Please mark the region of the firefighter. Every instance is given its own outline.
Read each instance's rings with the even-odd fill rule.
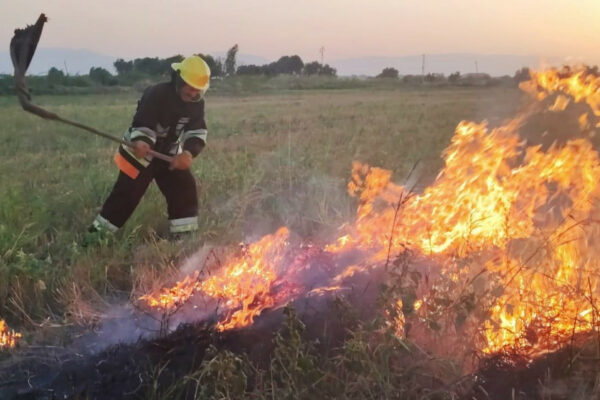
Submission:
[[[209,87],[210,69],[204,60],[198,56],[192,56],[171,65],[173,70],[171,81],[157,84],[146,89],[139,101],[131,126],[125,134],[124,139],[132,144],[131,148],[122,144],[113,158],[120,171],[115,184],[98,215],[90,228],[90,232],[115,232],[122,227],[133,212],[151,182],[155,180],[167,203],[170,233],[176,236],[183,233],[192,232],[198,230],[198,202],[195,178],[189,170],[193,160],[204,148],[207,137],[207,128],[204,117],[204,95]],[[148,154],[149,149],[173,156],[171,163],[154,158]]]

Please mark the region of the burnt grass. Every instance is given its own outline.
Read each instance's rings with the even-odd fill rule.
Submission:
[[[33,359],[22,362],[10,371],[1,371],[0,399],[52,399],[75,398],[108,399],[134,399],[143,398],[144,389],[150,384],[156,384],[160,387],[167,387],[174,384],[189,372],[200,368],[207,349],[212,346],[220,350],[229,350],[235,353],[244,353],[259,364],[266,363],[273,347],[273,331],[266,325],[253,326],[249,328],[220,333],[205,324],[186,324],[167,336],[151,340],[143,340],[133,344],[121,344],[113,346],[98,354],[86,356],[74,354],[67,354],[50,350],[38,352]],[[164,367],[160,374],[155,374],[157,367]],[[280,313],[274,313],[273,318],[281,319]]]
[[[359,319],[366,319],[376,300],[377,295],[376,284],[369,291],[370,285],[356,292],[361,296],[363,314],[349,316],[346,308],[334,297],[330,295],[294,301],[290,308],[265,311],[251,326],[240,329],[219,332],[214,329],[214,321],[181,325],[173,332],[165,336],[147,340],[139,340],[135,343],[114,345],[96,354],[83,354],[65,348],[49,347],[30,348],[21,356],[15,355],[13,360],[0,366],[0,399],[26,400],[77,399],[144,399],[149,387],[167,388],[178,383],[189,373],[201,369],[210,348],[242,355],[259,368],[268,368],[275,345],[274,336],[282,330],[286,320],[286,310],[302,310],[298,318],[304,322],[303,338],[317,344],[320,354],[326,354],[341,344]],[[179,392],[176,398],[194,398],[194,388],[190,385]],[[254,388],[253,376],[249,376],[247,389],[250,393]]]
[[[232,335],[217,335],[202,326],[189,325],[183,327],[167,337],[149,341],[140,341],[134,344],[122,344],[116,345],[96,355],[56,354],[52,352],[40,352],[33,360],[22,362],[4,384],[0,391],[1,398],[24,399],[42,399],[85,398],[101,399],[138,398],[144,385],[149,383],[145,381],[156,365],[163,365],[168,362],[168,370],[158,377],[160,385],[167,385],[173,382],[176,377],[184,375],[199,362],[203,359],[204,351],[211,344],[224,348],[234,340]],[[50,360],[42,361],[43,357]]]
[[[236,392],[251,398],[265,387],[260,371],[268,371],[278,353],[278,339],[302,341],[292,352],[300,350],[312,353],[304,358],[314,363],[309,369],[315,367],[326,374],[338,374],[330,360],[344,356],[346,342],[369,330],[369,325],[376,316],[374,310],[381,308],[383,273],[370,275],[375,279],[365,282],[357,278],[352,290],[341,299],[331,293],[298,299],[285,308],[266,310],[249,327],[221,332],[215,331],[215,320],[180,325],[175,331],[161,337],[137,340],[133,343],[114,345],[96,353],[85,353],[74,348],[32,346],[0,362],[0,400],[103,399],[181,399],[212,398],[210,390],[198,397],[197,381],[185,379],[195,372],[206,370],[206,363],[219,354],[229,353],[244,360],[246,366],[234,371],[229,376],[243,373],[244,387]],[[566,347],[535,359],[507,353],[493,355],[480,361],[478,370],[461,378],[461,384],[454,385],[434,368],[429,369],[423,359],[435,357],[391,347],[383,347],[396,366],[392,369],[391,390],[380,392],[370,398],[419,399],[585,399],[598,392],[594,385],[598,375],[597,340],[590,340],[588,335],[582,335]],[[331,398],[365,398],[360,391],[352,395],[337,393],[334,386],[322,391],[282,395],[287,398],[314,398],[314,394]],[[353,375],[345,373],[331,379],[350,379],[369,372],[359,370]],[[311,371],[298,382],[311,383]],[[220,379],[218,374],[209,374],[204,379]],[[412,369],[424,371],[416,380]],[[403,385],[405,380],[414,380],[411,384]],[[166,395],[171,387],[178,389]],[[236,398],[235,394],[226,397]]]
[[[286,318],[281,310],[267,311],[252,327],[218,333],[208,324],[186,324],[167,336],[150,340],[141,340],[135,343],[115,345],[95,355],[83,355],[57,349],[38,350],[33,357],[15,364],[11,370],[0,370],[0,399],[144,399],[149,387],[165,388],[175,384],[192,371],[200,369],[211,348],[244,355],[259,368],[267,368],[273,354],[275,333]],[[592,397],[574,397],[574,392],[593,393],[594,374],[598,372],[597,359],[587,356],[584,347],[569,345],[558,351],[533,360],[518,355],[498,354],[482,360],[480,369],[470,377],[470,390],[462,393],[462,399],[564,399]],[[332,316],[340,310],[322,313],[320,317],[314,314],[303,319],[308,329],[304,332],[307,339],[319,339],[320,343],[318,351],[325,355],[348,338],[347,321],[340,320],[332,325]],[[188,385],[175,398],[195,399],[193,385]],[[247,389],[249,393],[254,389],[254,377],[249,375]],[[449,398],[444,396],[414,397],[417,398]]]
[[[192,371],[200,369],[209,349],[228,350],[236,354],[243,354],[258,367],[267,368],[274,351],[274,334],[286,318],[280,310],[266,312],[252,327],[220,333],[207,324],[189,324],[181,326],[174,332],[164,337],[113,346],[95,355],[82,355],[58,349],[42,349],[29,353],[30,357],[17,363],[9,370],[0,370],[0,399],[44,399],[143,399],[150,386],[165,388],[175,384]],[[569,346],[534,360],[516,355],[498,354],[482,361],[480,369],[471,377],[471,389],[460,397],[466,399],[565,399],[590,397],[574,397],[574,391],[591,393],[598,360],[585,355],[584,347]],[[343,320],[333,324],[332,313],[326,313],[319,317],[313,315],[303,319],[307,327],[306,338],[320,340],[320,351],[325,355],[349,336]],[[194,388],[190,385],[175,398],[194,398]],[[249,376],[247,391],[253,391],[253,376]]]
[[[587,333],[574,339],[574,343],[566,345],[558,350],[533,359],[516,354],[506,353],[493,355],[483,360],[475,376],[475,383],[472,391],[466,398],[479,400],[494,399],[598,399],[598,378],[600,371],[600,360],[598,356],[598,338],[591,338]]]

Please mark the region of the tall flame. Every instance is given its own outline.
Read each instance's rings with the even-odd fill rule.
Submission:
[[[201,279],[198,274],[190,276],[169,289],[142,297],[150,307],[168,309],[184,302],[196,293],[223,301],[228,310],[217,327],[222,330],[249,325],[263,309],[281,305],[299,294],[323,293],[343,287],[344,280],[359,272],[379,267],[390,257],[409,249],[435,259],[442,267],[441,275],[450,282],[460,283],[464,276],[454,268],[457,260],[480,269],[495,286],[487,318],[483,324],[484,343],[479,349],[484,352],[493,352],[509,347],[538,351],[554,348],[577,333],[598,329],[600,248],[598,196],[600,192],[600,160],[588,139],[571,139],[563,147],[553,146],[544,151],[541,146],[527,146],[518,133],[528,114],[523,113],[499,127],[489,128],[486,123],[460,122],[448,148],[444,152],[444,166],[434,183],[418,195],[392,182],[391,171],[354,162],[348,192],[359,200],[355,223],[344,228],[339,238],[324,246],[322,252],[333,257],[351,251],[360,251],[364,258],[362,262],[336,266],[321,288],[304,287],[281,294],[282,282],[292,280],[291,270],[313,268],[311,263],[301,258],[290,256],[289,233],[286,227],[250,245],[245,254],[230,261],[215,275]],[[593,115],[600,116],[600,79],[586,68],[532,73],[531,79],[520,87],[541,102],[556,96],[547,109],[560,113],[572,102],[588,105]],[[416,301],[413,310],[422,314],[428,311],[428,299],[426,295]],[[588,128],[590,121],[587,113],[578,120],[579,126]],[[467,263],[470,257],[479,260],[477,266]],[[395,322],[402,326],[406,319],[401,315]],[[400,299],[395,306],[403,309],[404,303]]]
[[[550,96],[557,94],[556,103],[569,103],[568,96],[572,97],[575,103],[584,102],[588,104],[595,115],[600,117],[600,78],[596,70],[583,67],[565,67],[561,69],[555,69],[539,72],[531,71],[531,80],[520,83],[520,88],[526,92],[531,94],[539,100],[543,100]],[[567,104],[557,106],[558,109],[564,109]]]

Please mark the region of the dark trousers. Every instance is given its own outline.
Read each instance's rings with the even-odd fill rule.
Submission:
[[[100,213],[101,216],[117,227],[121,228],[133,212],[152,181],[155,180],[160,190],[166,199],[169,219],[174,220],[182,218],[196,217],[198,213],[198,204],[196,184],[194,177],[189,170],[169,170],[169,164],[162,160],[154,159],[147,167],[142,169],[135,180],[120,171],[116,182]]]

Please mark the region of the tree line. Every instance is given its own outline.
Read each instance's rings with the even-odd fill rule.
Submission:
[[[297,75],[309,75],[337,76],[336,69],[326,64],[322,64],[316,61],[310,62],[305,64],[301,58],[297,55],[285,56],[280,57],[277,61],[262,65],[237,65],[237,55],[239,48],[237,44],[228,50],[225,59],[215,58],[210,55],[198,53],[207,63],[211,70],[212,77],[219,77],[236,75],[260,75],[273,76],[282,74]],[[183,61],[183,56],[177,55],[166,59],[154,58],[139,58],[127,61],[120,59],[116,60],[114,64],[118,76],[124,76],[134,73],[141,73],[153,76],[170,74],[171,68],[171,63]],[[109,77],[103,72],[106,81]]]
[[[282,56],[277,61],[262,65],[243,65],[238,67],[236,71],[237,75],[257,75],[274,76],[282,74],[299,75],[305,75],[309,76],[314,75],[329,76],[336,77],[337,73],[336,69],[326,64],[322,64],[316,61],[313,61],[305,64],[297,54],[292,56]]]
[[[165,58],[153,57],[132,58],[128,60],[121,58],[117,59],[113,64],[116,74],[102,67],[91,67],[88,73],[84,75],[70,75],[55,67],[50,68],[46,76],[28,76],[28,84],[30,89],[38,93],[85,93],[97,87],[121,86],[128,87],[139,85],[169,77],[172,72],[171,64],[185,59],[182,55],[176,55]],[[211,70],[211,76],[216,78],[240,75],[261,75],[270,77],[283,74],[312,76],[316,75],[336,77],[336,70],[328,65],[313,61],[305,64],[298,55],[282,56],[277,61],[262,65],[238,65],[237,58],[239,47],[236,43],[227,52],[224,58],[212,56],[208,54],[196,53],[206,61]],[[6,75],[0,75],[0,94],[10,94],[14,92],[14,85],[12,76]]]
[[[151,57],[136,58],[128,60],[121,58],[117,59],[113,64],[116,71],[116,75],[101,67],[91,67],[87,75],[68,75],[55,67],[51,68],[45,78],[46,87],[53,88],[58,86],[69,87],[82,87],[94,85],[109,86],[131,86],[141,81],[158,79],[169,76],[172,72],[171,64],[182,61],[185,57],[181,55],[175,55],[167,58]],[[277,61],[263,65],[238,65],[237,58],[239,48],[236,43],[228,51],[224,59],[201,53],[196,54],[204,59],[210,68],[212,77],[221,77],[237,75],[260,75],[273,76],[282,74],[301,75],[313,75],[336,76],[336,70],[328,65],[324,65],[315,61],[305,64],[298,55],[282,56]],[[33,81],[40,81],[36,76]],[[4,85],[0,81],[0,89]],[[43,82],[37,82],[38,86]]]
[[[472,73],[462,74],[458,71],[452,73],[447,76],[441,73],[432,73],[412,75],[411,74],[400,76],[399,72],[396,68],[390,67],[386,67],[374,78],[379,79],[400,80],[404,83],[409,84],[420,84],[424,83],[435,84],[441,84],[446,83],[451,85],[468,86],[493,86],[499,84],[507,84],[518,85],[519,83],[530,79],[530,70],[527,66],[519,69],[511,76],[493,77],[486,73]]]

